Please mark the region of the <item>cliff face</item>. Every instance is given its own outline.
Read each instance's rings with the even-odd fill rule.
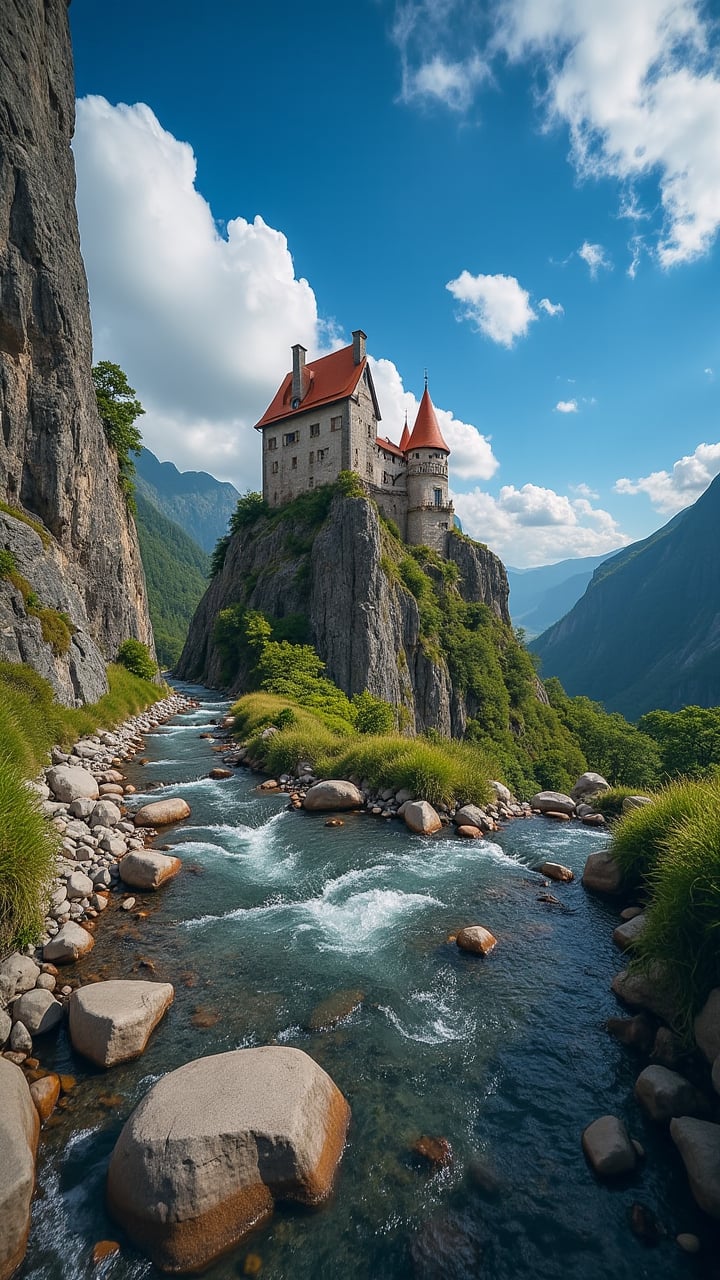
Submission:
[[[55,570],[64,580],[67,599],[80,598],[77,622],[107,658],[113,655],[121,641],[131,635],[153,645],[136,532],[119,488],[116,458],[107,445],[97,413],[91,373],[92,345],[86,280],[80,250],[75,201],[75,172],[70,145],[74,124],[74,84],[66,0],[7,0],[0,12],[0,500],[24,509],[44,524],[56,543]]]
[[[409,727],[421,732],[433,727],[446,736],[463,734],[467,712],[463,697],[455,690],[445,659],[422,642],[420,616],[416,599],[390,571],[383,554],[381,525],[375,506],[365,499],[337,497],[333,500],[329,515],[308,546],[306,530],[292,526],[292,519],[264,522],[231,540],[223,569],[211,584],[194,617],[177,674],[240,692],[246,687],[247,672],[240,663],[229,673],[212,634],[219,611],[237,602],[280,620],[297,614],[306,616],[311,640],[326,665],[326,674],[349,696],[366,689],[394,705],[405,708]],[[450,536],[448,556],[460,567],[459,591],[466,601],[484,604],[509,625],[507,580],[503,564],[489,551],[460,537]]]

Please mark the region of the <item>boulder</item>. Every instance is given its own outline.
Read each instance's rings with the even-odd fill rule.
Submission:
[[[350,782],[342,780],[327,780],[315,784],[307,790],[302,806],[308,811],[315,812],[343,811],[361,807],[363,803],[363,797],[357,786]]]
[[[94,939],[90,933],[75,922],[70,921],[61,927],[56,936],[43,946],[43,960],[61,964],[74,962],[89,952],[94,946]]]
[[[19,1053],[27,1056],[32,1053],[32,1036],[22,1021],[16,1021],[12,1027],[10,1038],[10,1050],[15,1053]]]
[[[720,1053],[714,1063],[712,1069],[711,1078],[713,1087],[716,1093],[720,1094]]]
[[[542,791],[533,796],[530,803],[532,809],[536,809],[543,813],[550,811],[562,813],[572,816],[575,812],[575,802],[570,796],[554,791]]]
[[[588,855],[582,877],[582,883],[585,888],[594,892],[609,895],[617,894],[622,886],[622,872],[617,863],[608,851],[602,850]]]
[[[490,780],[489,785],[495,795],[496,800],[504,804],[509,805],[517,802],[515,798],[507,786],[497,781]]]
[[[118,864],[121,880],[130,887],[142,890],[155,890],[180,871],[182,864],[179,858],[148,850],[129,852]]]
[[[350,1114],[348,1104],[329,1076],[304,1051],[282,1046],[267,1046],[230,1052],[195,1060],[159,1079],[127,1121],[111,1157],[108,1178],[108,1205],[113,1216],[161,1269],[177,1272],[198,1271],[238,1243],[253,1226],[271,1214],[276,1197],[316,1206],[328,1197],[342,1153]]]
[[[15,1001],[12,1008],[13,1022],[22,1022],[32,1036],[43,1034],[55,1028],[62,1019],[63,1013],[62,1005],[58,1002],[50,991],[40,989],[36,989],[24,994]]]
[[[164,1015],[174,998],[174,990],[171,984],[138,980],[112,980],[89,984],[73,992],[69,1002],[69,1030],[73,1048],[99,1066],[106,1068],[137,1058],[143,1053],[152,1032]]]
[[[596,1120],[586,1127],[582,1135],[582,1145],[585,1156],[596,1174],[601,1177],[613,1177],[629,1173],[634,1169],[637,1159],[637,1154],[623,1122],[618,1117],[607,1115]]]
[[[456,936],[456,945],[462,950],[475,954],[487,955],[497,946],[497,940],[484,926],[476,925],[461,929]]]
[[[15,952],[0,963],[0,1005],[7,1004],[17,995],[33,989],[40,971],[39,967],[31,958]]]
[[[623,799],[622,806],[622,813],[627,813],[652,803],[651,797],[636,795],[634,796],[628,796]]]
[[[639,939],[646,925],[646,915],[642,913],[625,921],[614,929],[612,936],[614,942],[623,952],[635,945]]]
[[[96,778],[85,768],[62,764],[48,769],[46,775],[47,783],[57,801],[68,804],[81,797],[87,797],[95,799],[99,796],[99,788]]]
[[[560,882],[569,882],[574,880],[574,874],[572,870],[560,864],[553,862],[545,862],[535,869],[541,874],[552,880]]]
[[[667,975],[659,964],[654,964],[647,973],[622,970],[612,979],[611,988],[616,996],[630,1007],[649,1011],[668,1024],[674,1025],[678,1019],[679,1010],[677,1001],[668,988]]]
[[[217,780],[224,780],[232,777],[233,773],[231,769],[216,766],[211,769],[208,775],[210,779]]]
[[[94,891],[94,885],[92,880],[81,871],[75,871],[68,878],[66,882],[66,895],[69,900],[80,900],[89,896]]]
[[[454,821],[457,826],[473,826],[483,831],[488,831],[492,829],[493,824],[484,811],[478,806],[471,804],[463,806],[457,810],[454,816]]]
[[[409,830],[417,834],[430,835],[441,829],[442,825],[440,818],[434,808],[426,801],[415,801],[405,803],[403,810],[403,818]]]
[[[0,1006],[0,1050],[4,1047],[10,1037],[12,1026],[12,1022],[10,1017],[4,1009]]]
[[[644,1014],[640,1013],[628,1018],[612,1017],[608,1019],[606,1024],[608,1032],[621,1043],[629,1047],[636,1049],[645,1054],[649,1052],[653,1044],[655,1033],[655,1023]]]
[[[578,778],[571,791],[571,797],[576,802],[586,801],[588,798],[610,789],[610,785],[602,775],[592,772],[585,772]]]
[[[704,1005],[694,1020],[694,1035],[698,1047],[708,1062],[713,1063],[720,1054],[720,988],[715,988],[710,993]]]
[[[590,813],[581,815],[581,820],[584,825],[595,827],[604,826],[606,823],[606,819],[602,813]]]
[[[483,833],[478,827],[470,825],[461,825],[456,828],[458,836],[468,839],[483,839]]]
[[[190,807],[182,797],[172,797],[143,805],[135,814],[134,819],[136,827],[156,827],[168,825],[185,819],[191,815]]]
[[[677,1073],[661,1065],[650,1065],[641,1072],[637,1079],[634,1091],[637,1099],[652,1119],[659,1123],[666,1123],[674,1117],[695,1115],[704,1109],[703,1102],[690,1082]]]
[[[716,1219],[720,1219],[720,1125],[687,1116],[671,1119],[670,1134],[679,1152],[685,1166],[692,1194],[701,1209]]]
[[[53,1072],[34,1081],[30,1084],[30,1093],[41,1123],[45,1122],[50,1116],[56,1107],[60,1093],[60,1077]]]
[[[22,1071],[6,1059],[0,1057],[0,1182],[0,1280],[8,1280],[24,1258],[30,1226],[30,1209],[35,1177],[35,1160],[39,1131],[39,1118]]]
[[[90,816],[97,801],[93,798],[88,796],[80,796],[69,805],[69,812],[72,817],[79,820],[85,820]]]
[[[122,819],[122,814],[117,804],[112,799],[100,799],[94,806],[89,821],[92,828],[100,827],[111,828],[117,825]]]

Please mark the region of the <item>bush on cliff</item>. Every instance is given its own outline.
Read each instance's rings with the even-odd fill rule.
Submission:
[[[135,467],[131,454],[139,454],[142,447],[142,436],[134,421],[145,412],[128,381],[126,374],[118,365],[108,361],[101,361],[92,368],[98,412],[107,440],[117,457],[119,474],[119,484],[130,510],[134,510],[134,488],[133,479]]]
[[[151,655],[147,645],[134,638],[128,638],[118,647],[117,662],[134,675],[145,681],[151,681],[157,673],[157,665]]]

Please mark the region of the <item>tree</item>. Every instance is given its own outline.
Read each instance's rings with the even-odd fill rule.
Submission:
[[[120,477],[120,485],[130,509],[134,510],[133,481],[135,466],[130,454],[139,454],[142,447],[142,437],[140,431],[135,425],[136,419],[145,413],[139,400],[135,398],[135,390],[129,385],[126,375],[118,365],[108,361],[100,361],[92,370],[97,402],[98,411],[108,442],[115,451],[118,461]]]
[[[127,638],[119,647],[116,661],[133,674],[144,680],[153,680],[157,671],[157,665],[154,661],[147,646],[134,638]]]

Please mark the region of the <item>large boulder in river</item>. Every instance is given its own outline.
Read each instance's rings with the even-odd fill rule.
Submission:
[[[68,921],[58,932],[43,948],[43,960],[57,964],[71,963],[81,958],[95,946],[94,939],[89,931],[72,921]]]
[[[179,858],[150,850],[133,850],[119,861],[119,873],[123,882],[133,888],[146,891],[155,890],[180,871],[182,864]]]
[[[43,1034],[53,1029],[61,1022],[63,1015],[62,1005],[55,998],[50,991],[43,989],[36,989],[26,993],[14,1002],[12,1008],[13,1022],[21,1022],[32,1036]]]
[[[624,951],[634,946],[640,938],[646,926],[646,915],[643,911],[628,920],[624,921],[614,929],[612,937],[615,944]]]
[[[698,1115],[706,1110],[706,1104],[689,1081],[679,1074],[661,1065],[654,1064],[645,1068],[637,1078],[634,1091],[637,1099],[652,1119],[659,1123],[666,1123],[674,1117]]]
[[[430,835],[441,829],[442,823],[439,816],[431,804],[426,801],[406,802],[403,808],[403,818],[410,831],[417,834]]]
[[[582,876],[582,883],[585,888],[591,891],[608,895],[618,894],[622,886],[623,877],[621,869],[610,853],[606,850],[601,850],[588,856]]]
[[[566,794],[553,791],[541,791],[533,796],[530,802],[532,809],[545,813],[549,812],[565,814],[571,816],[575,814],[576,805],[574,800]]]
[[[592,772],[584,772],[577,780],[572,789],[571,796],[576,803],[584,801],[601,792],[610,790],[610,785],[602,775]]]
[[[461,950],[475,954],[487,955],[497,946],[497,940],[491,932],[483,926],[477,925],[472,925],[459,930],[456,936],[456,944]]]
[[[208,1266],[217,1256],[236,1245],[249,1230],[271,1213],[276,1199],[290,1199],[314,1206],[328,1197],[342,1152],[350,1113],[347,1103],[329,1076],[305,1052],[289,1047],[267,1046],[203,1057],[167,1074],[155,1084],[125,1124],[111,1158],[108,1177],[108,1202],[111,1212],[141,1249],[162,1269],[175,1272],[198,1271]]]
[[[494,827],[494,823],[488,816],[479,806],[472,804],[467,804],[458,809],[455,814],[453,820],[457,827],[470,826],[477,828],[482,831],[491,831]]]
[[[47,782],[56,800],[63,803],[70,803],[78,798],[85,797],[96,799],[99,795],[99,787],[96,778],[87,770],[78,766],[60,765],[47,770],[46,775]]]
[[[174,998],[174,990],[171,984],[138,980],[111,980],[89,984],[73,992],[69,1002],[69,1030],[73,1048],[99,1066],[106,1068],[137,1058],[143,1053],[152,1032],[164,1015]]]
[[[601,1177],[617,1177],[633,1170],[637,1161],[637,1153],[622,1120],[612,1115],[607,1115],[599,1118],[587,1126],[582,1135],[582,1145],[585,1156],[596,1174]]]
[[[30,1210],[35,1178],[35,1156],[39,1133],[39,1118],[23,1073],[16,1065],[0,1056],[0,1198],[0,1280],[7,1280],[20,1264],[25,1254],[30,1225]]]
[[[649,1011],[671,1026],[677,1023],[681,1014],[677,998],[673,993],[668,974],[659,963],[654,962],[647,971],[623,970],[616,974],[611,983],[611,989],[618,998],[632,1008]]]
[[[671,1120],[670,1134],[680,1154],[686,1169],[692,1193],[700,1208],[715,1218],[720,1219],[720,1125],[690,1117],[685,1116]]]
[[[350,782],[342,780],[325,780],[314,785],[308,789],[303,802],[303,807],[308,811],[330,812],[355,809],[361,807],[363,802],[362,794],[356,785]]]
[[[23,993],[34,988],[40,972],[39,966],[30,958],[16,951],[0,963],[0,1006],[9,1004],[15,995]]]
[[[191,810],[186,801],[181,797],[171,797],[166,799],[148,803],[140,808],[134,815],[134,819],[136,827],[156,827],[168,825],[185,819],[190,816]]]

